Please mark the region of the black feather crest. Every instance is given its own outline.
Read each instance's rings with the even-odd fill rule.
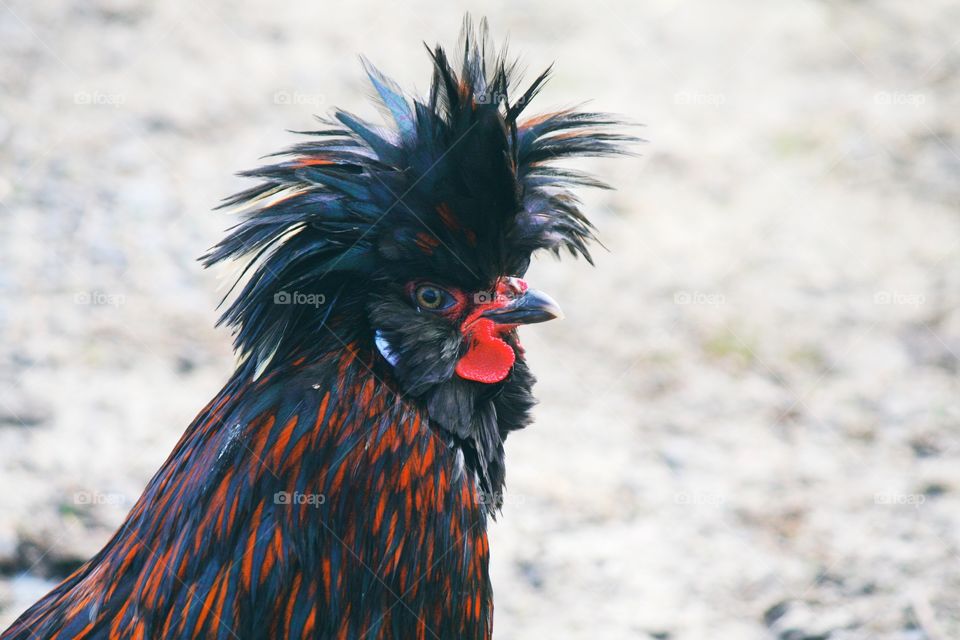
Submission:
[[[312,138],[278,154],[288,159],[241,174],[262,180],[260,184],[226,199],[222,206],[240,208],[244,219],[202,258],[207,266],[234,259],[248,258],[243,286],[220,320],[236,330],[235,345],[242,355],[268,359],[302,308],[275,304],[278,296],[304,290],[330,292],[346,284],[372,278],[438,275],[466,286],[483,288],[503,274],[522,275],[533,252],[546,249],[558,254],[563,247],[590,260],[587,244],[595,235],[570,188],[606,186],[588,175],[551,165],[553,160],[579,156],[599,156],[623,153],[622,145],[636,139],[610,130],[621,123],[606,114],[563,110],[519,122],[519,117],[546,82],[551,69],[544,71],[513,101],[510,96],[517,75],[516,62],[507,63],[505,50],[492,54],[485,20],[476,35],[468,17],[463,28],[462,59],[458,73],[440,46],[430,51],[435,70],[427,99],[410,99],[398,86],[364,60],[365,69],[393,125],[380,128],[337,109],[321,130],[304,132]]]

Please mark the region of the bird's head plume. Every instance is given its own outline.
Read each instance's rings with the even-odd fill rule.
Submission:
[[[567,250],[590,259],[588,247],[594,232],[571,189],[578,186],[604,186],[592,177],[554,164],[559,159],[620,153],[629,137],[613,130],[618,120],[605,114],[567,109],[524,119],[528,106],[547,81],[549,68],[517,92],[517,63],[491,48],[485,20],[477,33],[466,18],[458,60],[452,60],[440,45],[429,51],[434,66],[429,95],[419,99],[409,97],[395,83],[363,61],[381,106],[389,115],[389,124],[379,127],[338,109],[319,131],[306,132],[311,138],[278,155],[286,159],[242,174],[262,180],[260,184],[228,199],[224,206],[243,208],[243,219],[204,259],[208,265],[231,259],[248,258],[246,278],[221,320],[236,329],[236,346],[243,355],[272,353],[290,336],[302,307],[292,298],[301,291],[323,293],[321,311],[330,312],[338,287],[346,280],[369,281],[385,278],[401,282],[421,281],[454,284],[465,292],[494,291],[501,277],[523,275],[534,252]]]
[[[494,491],[502,482],[502,436],[528,423],[532,384],[515,331],[517,326],[559,317],[559,307],[546,295],[528,288],[522,278],[534,253],[567,251],[590,260],[588,245],[595,233],[572,190],[606,185],[590,176],[555,164],[572,157],[619,154],[633,138],[618,131],[619,120],[606,114],[567,109],[530,117],[527,109],[548,79],[550,68],[520,89],[517,63],[491,46],[485,21],[476,31],[467,17],[455,60],[440,46],[428,50],[434,68],[428,96],[411,97],[369,63],[363,62],[387,122],[379,126],[339,109],[308,139],[277,155],[283,159],[243,174],[261,183],[228,199],[223,205],[240,209],[243,219],[204,258],[208,265],[235,259],[248,259],[236,294],[220,320],[235,329],[235,345],[254,376],[310,345],[325,344],[336,350],[356,339],[379,351],[402,392],[427,406],[433,422],[453,437],[470,444],[463,449],[487,477],[484,491]]]

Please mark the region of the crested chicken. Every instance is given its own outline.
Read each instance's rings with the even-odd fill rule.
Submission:
[[[586,257],[594,231],[572,189],[605,185],[588,175],[555,164],[556,159],[617,154],[631,138],[618,131],[616,118],[572,109],[522,118],[551,70],[517,91],[517,64],[491,48],[484,23],[477,31],[467,21],[454,62],[440,46],[429,51],[434,72],[428,95],[413,98],[373,67],[363,63],[389,124],[377,127],[341,110],[267,166],[244,173],[258,183],[223,203],[242,214],[239,223],[203,258],[206,265],[237,261],[243,265],[221,321],[233,329],[239,365],[221,392],[200,412],[105,547],[21,616],[1,639],[188,638],[486,639],[492,636],[493,602],[488,570],[487,523],[501,507],[505,479],[504,440],[530,422],[533,379],[518,338],[518,327],[560,317],[558,304],[523,281],[533,253],[566,251]]]

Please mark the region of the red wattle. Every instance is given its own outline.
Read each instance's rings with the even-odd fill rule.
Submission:
[[[480,318],[471,324],[468,337],[470,345],[465,355],[459,360],[455,369],[457,375],[465,379],[489,384],[499,382],[506,378],[515,361],[515,353],[513,348],[495,333],[495,322],[485,318]]]

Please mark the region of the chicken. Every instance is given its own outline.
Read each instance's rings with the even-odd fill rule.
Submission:
[[[243,213],[240,223],[204,257],[206,264],[247,261],[221,321],[233,328],[240,361],[230,381],[191,424],[117,532],[102,550],[19,618],[2,640],[65,638],[195,638],[484,639],[492,636],[493,607],[488,568],[487,521],[500,509],[505,476],[504,439],[530,422],[533,380],[517,336],[517,327],[561,316],[557,303],[522,280],[534,251],[569,252],[587,257],[593,230],[570,189],[603,185],[588,175],[551,165],[553,159],[619,153],[630,137],[616,131],[617,120],[602,114],[564,110],[521,121],[520,116],[548,78],[549,68],[513,99],[516,63],[491,50],[485,23],[477,34],[467,21],[457,70],[440,46],[432,50],[433,78],[428,97],[414,100],[366,62],[366,70],[392,125],[381,129],[341,110],[276,162],[244,174],[260,181],[223,204]]]

